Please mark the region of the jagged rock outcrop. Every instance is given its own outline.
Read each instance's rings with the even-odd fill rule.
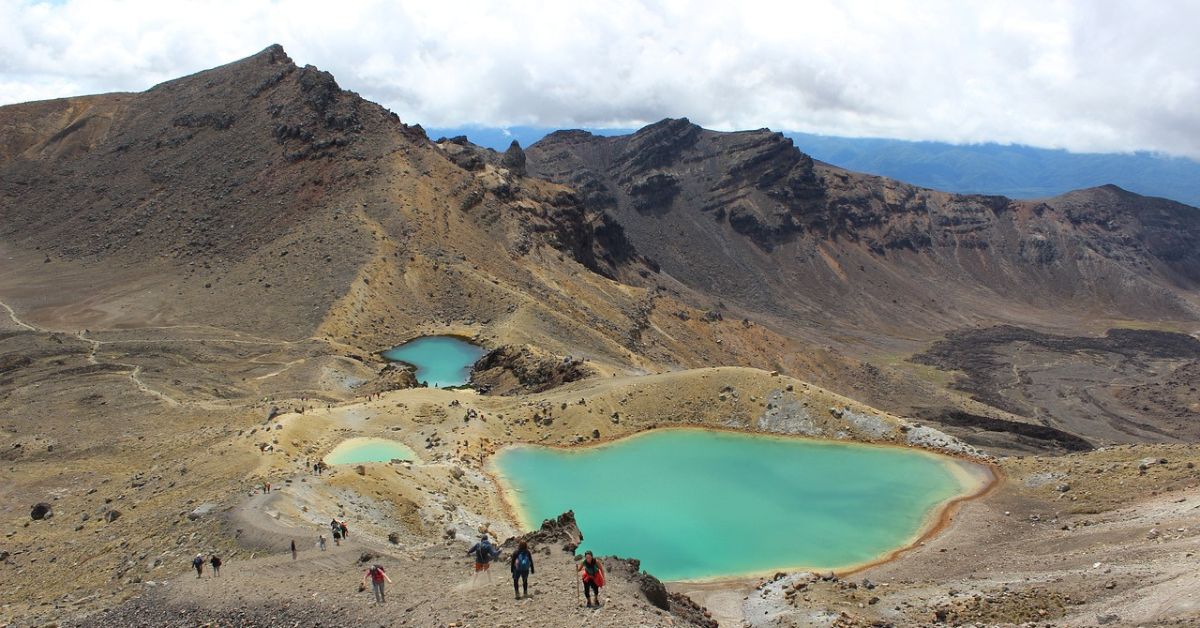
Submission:
[[[607,567],[609,576],[625,579],[636,584],[640,593],[655,607],[669,612],[674,616],[689,624],[703,628],[717,628],[718,623],[712,619],[711,614],[686,595],[668,592],[663,583],[653,575],[643,571],[639,560],[630,558],[606,557],[602,560]]]
[[[359,393],[367,395],[417,387],[419,383],[412,367],[397,363],[387,363],[380,368],[377,376],[359,388]]]
[[[560,545],[564,551],[573,552],[583,540],[583,535],[578,526],[573,511],[569,510],[555,518],[544,520],[538,530],[517,537],[507,538],[501,546],[505,550],[511,552],[522,541],[535,545]]]
[[[503,395],[542,391],[591,376],[596,372],[579,359],[554,355],[530,346],[504,345],[487,353],[474,365],[471,376],[471,385],[482,391]]]
[[[503,155],[500,161],[500,166],[519,176],[526,176],[526,156],[518,141],[514,139]]]
[[[640,560],[610,556],[601,558],[609,579],[618,578],[634,583],[639,591],[651,605],[668,612],[683,622],[702,628],[716,628],[718,624],[707,611],[684,594],[670,593],[659,579],[641,570]],[[535,549],[540,546],[557,545],[564,551],[574,553],[584,537],[577,524],[573,511],[568,511],[556,518],[544,520],[538,530],[504,540],[501,548],[507,553],[514,551],[523,540]]]

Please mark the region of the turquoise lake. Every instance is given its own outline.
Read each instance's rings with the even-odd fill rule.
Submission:
[[[569,450],[523,445],[503,449],[493,460],[493,467],[526,530],[538,526],[542,520],[573,509],[585,539],[578,551],[638,558],[646,570],[664,580],[694,580],[759,574],[791,569],[837,570],[872,562],[910,544],[934,524],[939,508],[958,496],[975,493],[989,478],[985,467],[917,450],[692,429],[668,429],[651,431],[603,445]]]
[[[382,352],[381,356],[388,360],[409,364],[415,367],[417,381],[426,383],[430,387],[443,387],[461,386],[468,383],[472,366],[486,353],[485,349],[460,338],[449,336],[426,336],[405,343],[399,346]]]
[[[412,461],[417,459],[412,449],[400,442],[386,439],[361,437],[349,439],[340,443],[324,458],[324,462],[331,465],[352,464],[360,464],[376,462],[386,462],[396,459]]]

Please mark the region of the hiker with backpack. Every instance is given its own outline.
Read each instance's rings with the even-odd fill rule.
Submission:
[[[470,548],[467,553],[475,556],[475,571],[471,580],[474,581],[480,572],[487,572],[488,579],[490,582],[490,562],[499,556],[499,551],[491,545],[487,535],[485,534],[481,536],[481,540]]]
[[[583,584],[588,609],[593,607],[593,594],[595,599],[594,606],[600,607],[599,589],[605,585],[603,564],[596,560],[591,551],[586,551],[579,569],[579,573]]]
[[[524,597],[528,597],[528,576],[535,573],[533,558],[526,541],[521,541],[518,548],[511,557],[510,562],[510,568],[513,578],[513,582],[515,599],[521,599],[523,593],[518,588],[518,581],[520,580],[523,587]]]
[[[204,556],[201,554],[197,554],[194,558],[192,562],[193,566],[197,573],[197,578],[202,578],[202,574],[204,565]]]
[[[214,577],[219,577],[219,571],[222,564],[222,561],[217,555],[213,554],[210,557],[210,563],[213,571]]]
[[[365,584],[368,578],[370,578],[376,602],[380,604],[384,603],[385,599],[384,592],[385,582],[389,584],[392,582],[381,565],[375,564],[365,572],[360,590],[365,589]]]
[[[343,539],[348,539],[348,528],[347,524],[342,520],[339,524],[339,528]]]

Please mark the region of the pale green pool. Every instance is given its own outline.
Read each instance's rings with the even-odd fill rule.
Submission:
[[[472,366],[486,353],[485,349],[460,338],[451,336],[427,336],[412,340],[394,348],[382,352],[381,355],[387,360],[409,364],[415,367],[417,380],[431,387],[443,387],[461,386],[468,383]]]
[[[692,429],[659,429],[600,446],[567,450],[524,445],[503,449],[491,463],[524,527],[529,529],[567,510],[574,510],[585,540],[579,551],[640,558],[644,569],[665,580],[694,580],[757,574],[789,569],[837,570],[872,562],[912,543],[933,525],[941,507],[957,497],[978,491],[990,477],[985,467],[918,450]]]
[[[416,456],[412,449],[397,441],[379,438],[358,437],[349,439],[340,443],[324,458],[324,462],[331,465],[350,464],[359,464],[375,462],[386,462],[396,459],[411,461],[416,460]]]

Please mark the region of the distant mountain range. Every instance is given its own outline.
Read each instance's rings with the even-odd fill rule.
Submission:
[[[1200,161],[1147,153],[1115,154],[1079,153],[1017,145],[985,144],[959,145],[937,142],[919,142],[889,139],[837,137],[785,131],[801,150],[819,160],[852,170],[894,178],[925,187],[960,193],[997,194],[1020,199],[1043,198],[1061,194],[1071,190],[1113,184],[1140,194],[1167,198],[1200,207]],[[504,151],[514,138],[525,148],[555,130],[548,128],[519,126],[504,129],[484,127],[427,128],[430,138],[466,135],[473,144]],[[635,129],[586,129],[596,135],[617,135],[631,133]]]

